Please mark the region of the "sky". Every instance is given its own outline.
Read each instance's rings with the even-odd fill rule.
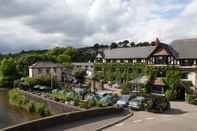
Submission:
[[[17,52],[24,50],[30,50],[45,49],[57,47],[66,47],[70,46],[75,47],[81,47],[94,45],[95,43],[104,44],[109,44],[115,41],[121,41],[126,39],[137,42],[144,41],[153,41],[158,37],[163,42],[170,43],[171,41],[176,39],[191,38],[197,37],[197,0],[0,0],[0,53]]]

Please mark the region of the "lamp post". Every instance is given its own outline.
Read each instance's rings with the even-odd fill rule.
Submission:
[[[55,76],[54,69],[52,68],[50,69],[51,73],[50,72],[51,76],[51,90],[53,87],[53,80],[54,74]]]

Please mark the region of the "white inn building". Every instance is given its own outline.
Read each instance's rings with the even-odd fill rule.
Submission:
[[[106,63],[140,63],[146,64],[152,66],[174,66],[178,67],[182,71],[189,72],[183,76],[182,79],[183,80],[193,81],[192,82],[193,85],[192,90],[196,90],[197,88],[197,39],[189,39],[175,40],[171,43],[170,44],[166,44],[162,43],[157,39],[154,46],[146,46],[138,47],[122,48],[106,49],[98,53],[96,58],[97,62]],[[162,81],[156,80],[155,81],[156,86],[164,86]]]

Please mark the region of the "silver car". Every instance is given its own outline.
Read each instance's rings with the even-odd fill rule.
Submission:
[[[138,96],[134,98],[129,101],[128,107],[132,109],[139,110],[143,110],[144,108],[144,106],[145,98],[141,96]]]
[[[116,102],[116,106],[120,108],[127,107],[130,99],[131,99],[131,96],[129,95],[122,95],[123,96],[120,96],[119,100]]]

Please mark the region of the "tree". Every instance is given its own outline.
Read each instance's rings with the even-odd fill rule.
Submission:
[[[131,42],[130,45],[130,47],[135,47],[135,42]]]
[[[125,81],[124,82],[122,86],[122,90],[121,93],[124,94],[129,94],[129,92],[128,81],[127,80]]]
[[[110,46],[111,49],[116,48],[119,46],[114,42],[112,42]]]
[[[63,53],[64,54],[70,56],[71,60],[76,54],[76,49],[69,47],[68,49],[67,47]]]
[[[71,61],[71,57],[70,56],[66,54],[61,54],[63,55],[59,55],[57,58],[58,62],[62,63],[66,63],[65,64],[70,62]]]
[[[122,47],[126,48],[130,46],[129,45],[128,46],[129,42],[128,40],[124,40],[122,43]]]
[[[80,68],[74,68],[72,73],[76,78],[82,82],[84,82],[85,77],[86,75],[86,71],[84,69]]]
[[[180,82],[181,74],[179,70],[177,69],[167,69],[166,74],[166,78],[165,76],[164,81],[165,83],[167,88],[165,92],[167,98],[170,99],[171,99],[174,92],[177,86]]]
[[[16,80],[18,75],[17,75],[18,73],[16,68],[16,64],[13,58],[5,58],[1,61],[0,70],[0,87],[13,87],[13,83],[15,79]]]
[[[97,42],[94,46],[95,49],[98,49],[100,46]]]

